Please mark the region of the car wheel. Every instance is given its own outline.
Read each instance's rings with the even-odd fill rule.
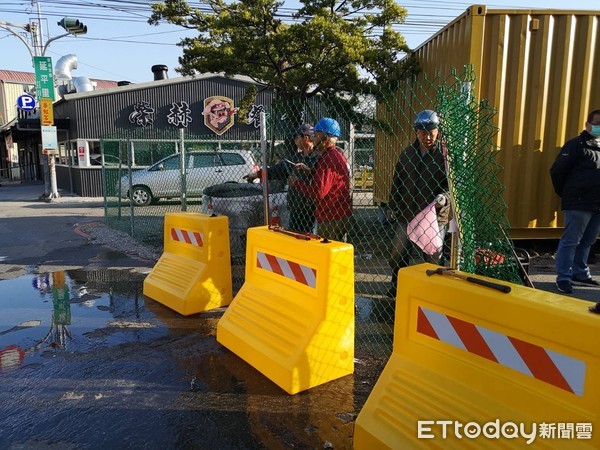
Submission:
[[[146,206],[151,204],[153,200],[153,197],[150,189],[144,186],[134,186],[132,191],[131,200],[135,206]]]

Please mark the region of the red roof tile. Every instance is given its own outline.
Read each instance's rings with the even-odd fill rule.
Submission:
[[[21,71],[3,70],[0,69],[0,80],[7,82],[18,82],[22,83],[35,84],[35,77],[34,73],[24,72]]]

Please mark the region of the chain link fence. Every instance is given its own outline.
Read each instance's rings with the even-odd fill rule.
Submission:
[[[395,312],[394,273],[404,265],[430,261],[480,275],[522,284],[525,278],[520,261],[509,238],[501,185],[496,177],[500,168],[495,162],[493,108],[473,97],[471,87],[476,79],[469,66],[462,71],[392,87],[375,86],[357,95],[324,96],[301,102],[271,105],[266,112],[266,148],[270,219],[289,229],[291,217],[300,214],[315,224],[314,201],[297,201],[299,195],[286,181],[292,172],[309,184],[316,170],[300,173],[292,163],[306,162],[306,157],[298,149],[298,126],[307,123],[313,125],[322,117],[332,117],[339,123],[341,130],[337,145],[347,162],[347,181],[351,193],[352,215],[346,240],[354,246],[354,260],[357,358],[364,354],[379,359],[387,358],[391,350]],[[171,134],[154,130],[130,134],[123,132],[101,139],[107,224],[157,248],[162,248],[164,214],[173,210],[225,214],[229,216],[234,293],[244,282],[246,228],[265,224],[263,190],[258,178],[249,183],[246,177],[258,171],[262,162],[259,130],[254,140],[229,142],[216,136],[190,136],[181,131]],[[434,152],[423,152],[414,125],[415,115],[424,110],[435,111],[439,119],[439,133]],[[320,233],[318,224],[310,232]],[[315,158],[313,164],[324,164]]]
[[[218,140],[211,136],[194,136],[183,133],[155,130],[140,133],[137,129],[135,133],[122,132],[103,137],[101,145],[106,212],[106,221],[109,226],[126,232],[140,241],[160,249],[163,245],[163,225],[164,215],[169,212],[184,211],[200,212],[202,203],[202,196],[205,189],[222,183],[237,185],[246,184],[244,176],[257,170],[260,158],[259,141],[234,141]],[[263,192],[258,188],[258,195]]]

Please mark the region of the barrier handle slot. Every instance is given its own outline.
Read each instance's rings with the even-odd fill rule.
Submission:
[[[488,281],[470,276],[460,274],[452,269],[446,268],[437,268],[439,269],[431,270],[432,269],[426,270],[427,277],[435,274],[444,275],[448,275],[453,276],[457,278],[462,279],[468,282],[482,286],[494,289],[504,293],[511,293],[511,288],[510,286]]]

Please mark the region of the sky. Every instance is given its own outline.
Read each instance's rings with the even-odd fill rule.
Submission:
[[[85,76],[89,78],[138,83],[153,80],[152,65],[163,64],[167,66],[169,79],[180,76],[175,70],[183,49],[175,44],[182,38],[195,35],[193,31],[167,24],[152,26],[147,23],[150,12],[149,1],[139,0],[0,0],[0,25],[12,24],[24,25],[38,18],[38,4],[41,11],[44,42],[66,32],[56,23],[64,17],[78,18],[89,28],[86,35],[64,37],[50,42],[45,56],[51,56],[53,64],[64,55],[77,54],[78,66],[71,74],[75,77]],[[408,10],[406,23],[397,27],[411,48],[415,48],[465,11],[474,2],[413,0],[398,2]],[[8,31],[0,27],[0,70],[11,70],[33,72],[30,53],[24,43]],[[565,9],[566,0],[531,0],[526,8],[555,9]],[[523,9],[523,1],[505,0],[495,0],[485,5],[490,9]],[[575,5],[577,10],[600,10],[600,0],[578,0]],[[287,0],[280,13],[290,17],[298,5],[296,1]],[[12,27],[16,32],[24,32],[19,27]],[[199,1],[189,1],[194,5],[198,5]]]

